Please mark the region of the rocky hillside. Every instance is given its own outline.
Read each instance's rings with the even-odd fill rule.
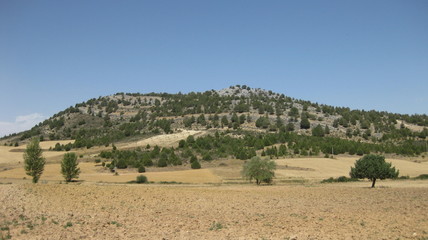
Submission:
[[[348,108],[330,106],[296,99],[270,91],[237,85],[217,91],[213,90],[200,93],[177,94],[159,93],[119,93],[109,96],[94,98],[61,111],[50,118],[27,131],[2,138],[0,143],[8,145],[24,142],[33,137],[38,137],[44,140],[76,139],[74,148],[86,147],[90,148],[95,145],[106,145],[116,142],[152,135],[176,132],[182,129],[215,130],[222,132],[233,132],[239,135],[244,134],[291,133],[301,136],[308,136],[344,139],[352,141],[376,144],[399,144],[410,141],[414,146],[425,146],[424,142],[428,134],[428,115],[405,115],[374,111],[352,110]]]

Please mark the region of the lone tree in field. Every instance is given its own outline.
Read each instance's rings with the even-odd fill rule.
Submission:
[[[372,181],[372,188],[376,187],[375,186],[376,179],[397,178],[400,172],[393,167],[390,163],[385,162],[384,156],[378,155],[370,154],[361,158],[355,162],[355,166],[351,167],[350,176],[352,178],[357,178],[362,179],[367,178]]]
[[[275,175],[274,171],[276,168],[276,164],[274,161],[266,159],[261,159],[260,157],[256,156],[255,156],[245,163],[241,172],[242,176],[250,181],[253,179],[257,180],[256,181],[257,186],[258,185],[262,182],[269,183],[271,183],[273,178]]]
[[[65,153],[63,159],[61,163],[61,172],[64,177],[66,181],[66,182],[70,182],[73,178],[78,178],[80,173],[80,168],[78,168],[77,155],[74,153]]]
[[[26,174],[33,177],[32,181],[33,183],[37,183],[41,176],[44,170],[45,160],[42,155],[42,150],[39,144],[39,139],[37,138],[33,138],[30,143],[29,142],[24,153],[24,162]]]

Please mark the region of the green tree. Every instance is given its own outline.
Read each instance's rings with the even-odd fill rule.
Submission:
[[[397,178],[400,172],[393,167],[390,163],[385,162],[385,157],[380,155],[369,154],[360,159],[355,162],[355,166],[351,167],[350,176],[352,178],[357,178],[362,179],[367,178],[372,181],[372,188],[376,187],[375,186],[376,179]]]
[[[224,116],[221,118],[221,122],[223,126],[227,126],[229,123],[229,122],[226,116]]]
[[[276,164],[274,161],[266,159],[261,159],[260,157],[256,156],[245,162],[241,173],[243,177],[250,181],[253,179],[257,180],[256,181],[257,186],[258,185],[262,182],[270,183],[275,175],[274,171],[276,168]]]
[[[300,125],[301,129],[309,129],[310,127],[310,123],[307,116],[305,115],[307,114],[302,114]]]
[[[191,164],[191,168],[194,169],[200,169],[201,167],[201,163],[200,165],[199,161],[193,161]]]
[[[77,155],[74,153],[65,153],[63,159],[61,163],[61,172],[66,181],[66,182],[70,182],[73,178],[78,178],[80,173],[80,168],[78,168]]]
[[[318,124],[315,128],[312,129],[312,136],[320,137],[324,137],[325,133],[324,134],[324,130],[321,126],[321,125]]]
[[[24,153],[24,162],[26,174],[33,177],[32,181],[33,183],[37,183],[44,170],[44,166],[46,162],[44,157],[42,155],[42,150],[39,144],[39,139],[37,138],[33,138],[29,144],[28,144]]]

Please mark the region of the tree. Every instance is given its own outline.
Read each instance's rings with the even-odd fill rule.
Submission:
[[[301,129],[309,129],[310,127],[310,123],[307,116],[305,115],[307,114],[302,114],[300,125]]]
[[[351,167],[350,176],[352,178],[357,178],[362,179],[367,178],[372,181],[372,188],[376,187],[375,186],[376,179],[397,178],[400,172],[393,167],[390,163],[385,162],[385,157],[380,155],[369,154],[360,159],[355,162],[355,166]]]
[[[42,155],[42,150],[39,144],[39,139],[37,138],[33,138],[29,144],[28,144],[24,153],[24,161],[26,174],[33,177],[32,181],[33,183],[37,183],[44,170],[45,160],[45,159]]]
[[[321,126],[321,125],[318,124],[315,128],[312,129],[312,136],[319,137],[324,137],[325,133],[324,134],[324,130]]]
[[[258,186],[261,182],[270,183],[275,175],[274,171],[276,168],[276,164],[274,161],[266,159],[262,159],[260,158],[261,157],[255,156],[245,163],[241,172],[242,176],[248,180],[256,179],[256,183]]]
[[[66,182],[70,182],[73,178],[78,178],[80,173],[80,168],[78,168],[77,155],[74,153],[65,153],[63,159],[61,163],[61,172],[66,181]]]
[[[193,161],[191,164],[191,168],[194,169],[200,169],[201,168],[201,164],[197,161]]]

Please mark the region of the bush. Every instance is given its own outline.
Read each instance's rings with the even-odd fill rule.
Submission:
[[[427,180],[428,178],[428,174],[423,174],[419,175],[419,176],[414,178],[414,179],[421,180]]]
[[[139,175],[138,177],[137,175],[136,182],[136,183],[140,184],[145,183],[149,182],[148,181],[147,177],[143,175]]]
[[[342,182],[355,182],[359,180],[355,178],[348,178],[345,176],[341,176],[337,178],[335,178],[331,177],[327,179],[322,180],[321,183],[325,183]]]
[[[198,161],[197,157],[194,155],[190,158],[190,163],[192,163],[196,161]]]
[[[100,163],[102,161],[99,159],[95,159],[95,163]]]
[[[141,173],[142,173],[146,171],[144,166],[142,165],[138,167],[138,172]]]
[[[119,159],[116,163],[116,167],[119,169],[126,169],[128,167],[126,161],[123,159]]]
[[[194,169],[200,169],[201,167],[200,163],[197,161],[193,161],[191,164],[191,168]]]
[[[210,152],[209,154],[208,152],[203,155],[203,160],[207,161],[211,161],[213,159],[211,155],[210,156]]]
[[[160,158],[157,163],[157,166],[160,167],[166,167],[167,166],[167,162],[166,159],[162,158]]]

